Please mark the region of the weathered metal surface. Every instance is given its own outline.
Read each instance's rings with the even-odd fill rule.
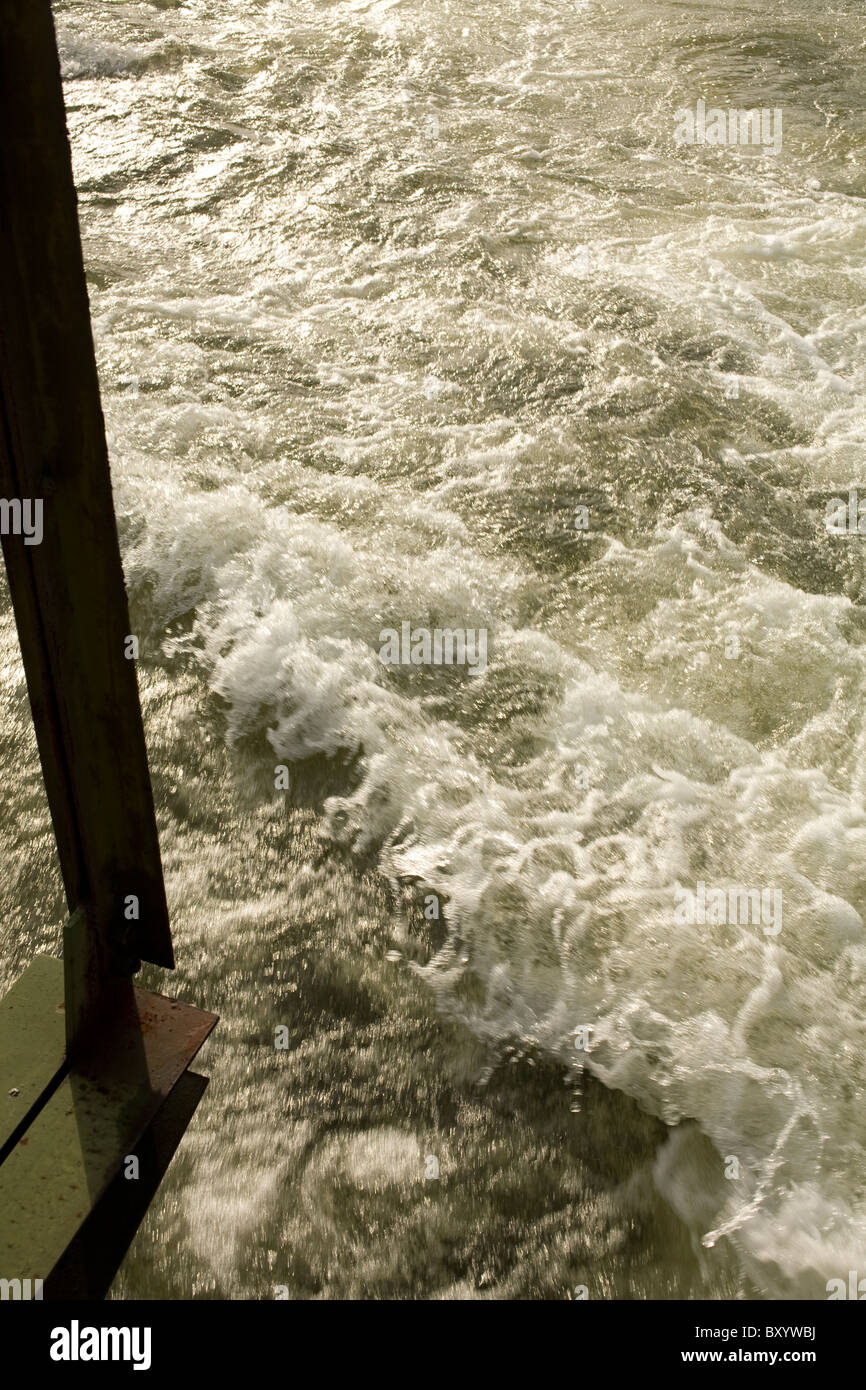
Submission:
[[[59,1078],[64,1065],[65,1041],[63,963],[42,954],[36,957],[0,1002],[0,1156],[27,1121],[44,1095]]]
[[[42,540],[28,545],[24,533],[3,535],[3,547],[41,759],[70,911],[86,905],[94,933],[84,945],[105,945],[85,967],[132,973],[138,958],[173,967],[169,924],[134,665],[125,655],[130,623],[120,557],[91,328],[57,50],[49,0],[0,0],[0,497],[42,508]]]
[[[93,919],[92,913],[82,908],[72,915],[63,932],[63,955],[67,1060],[70,1064],[108,1041],[107,1034],[118,1011],[129,1007],[133,989],[132,977],[128,974],[118,975],[111,970],[106,948],[105,936]]]
[[[139,1162],[138,1178],[127,1178],[123,1171],[117,1174],[45,1282],[43,1297],[47,1299],[100,1299],[104,1298],[168,1167],[208,1083],[207,1078],[188,1071],[180,1079],[135,1147],[134,1154]]]
[[[117,1015],[105,1019],[106,1031],[91,1059],[82,1058],[59,1085],[0,1167],[0,1272],[5,1277],[36,1277],[47,1279],[121,1169],[125,1156],[136,1153],[135,1147],[217,1021],[217,1016],[148,992],[132,988]]]
[[[106,1012],[111,1009],[121,982],[112,975],[106,959],[101,933],[89,924],[87,912],[81,907],[72,916],[63,930],[63,962],[67,1057],[71,1060],[78,1050],[82,1052],[91,1044],[91,1036],[99,1034]],[[132,986],[128,976],[124,987],[127,992]]]

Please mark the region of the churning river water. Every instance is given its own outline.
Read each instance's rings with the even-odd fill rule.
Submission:
[[[826,1297],[827,1280],[866,1270],[866,536],[826,525],[827,500],[864,487],[866,35],[863,0],[781,0],[780,4],[598,0],[194,0],[133,4],[59,0],[55,8],[116,499],[179,970],[143,980],[223,1016],[200,1061],[212,1084],[114,1287],[123,1297],[480,1298]],[[64,910],[6,590],[2,608],[2,963],[8,985],[37,948],[56,951]],[[379,633],[402,624],[487,631],[486,667],[383,666]],[[702,99],[708,109],[767,109],[780,145],[682,143],[676,127]],[[773,916],[683,909],[711,889],[782,896]]]

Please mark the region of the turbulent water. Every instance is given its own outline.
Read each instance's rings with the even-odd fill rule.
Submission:
[[[201,1062],[212,1085],[115,1287],[123,1297],[330,1297],[826,1297],[826,1280],[866,1271],[866,608],[864,539],[827,531],[826,500],[864,484],[866,34],[863,1],[768,5],[591,0],[110,3],[61,3],[56,10],[97,352],[180,970],[148,981],[223,1015]],[[3,600],[3,945],[7,976],[56,939],[61,907],[8,604]],[[379,632],[402,624],[488,630],[487,670],[382,665]],[[676,111],[710,106],[781,111],[781,149],[676,142]],[[676,893],[699,884],[781,892],[781,921],[684,921]]]

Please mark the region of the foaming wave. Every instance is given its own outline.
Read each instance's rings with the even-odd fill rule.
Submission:
[[[864,744],[848,739],[848,770],[840,777],[832,764],[843,733],[862,721],[863,653],[846,629],[849,600],[802,594],[752,568],[705,513],[683,517],[643,551],[612,543],[589,575],[585,621],[592,621],[594,583],[611,619],[600,655],[607,661],[637,615],[642,666],[625,656],[602,671],[520,622],[527,580],[501,563],[466,553],[450,517],[437,550],[397,556],[389,527],[361,542],[329,525],[264,505],[240,487],[179,501],[164,477],[156,494],[125,485],[124,500],[155,519],[126,553],[129,583],[149,585],[152,610],[165,622],[196,610],[193,626],[169,645],[198,659],[226,706],[230,740],[265,731],[279,762],[350,750],[360,755],[360,782],[326,804],[328,834],[362,852],[379,851],[383,873],[440,895],[450,929],[444,945],[420,970],[444,1010],[496,1045],[517,1036],[575,1065],[574,1033],[590,1028],[585,1064],[610,1087],[622,1089],[674,1126],[693,1119],[722,1159],[736,1158],[740,1176],[690,1197],[688,1146],[659,1167],[658,1183],[709,1244],[726,1234],[767,1291],[819,1296],[825,1281],[845,1270],[864,1229],[862,1093],[866,1084],[866,937]],[[442,612],[492,629],[494,659],[465,698],[482,697],[477,728],[445,719],[428,690],[384,669],[377,658],[378,630],[396,616],[432,621]],[[773,885],[782,891],[785,923],[773,940],[757,925],[680,923],[674,916],[675,889],[701,880],[721,885]],[[508,729],[494,756],[482,693],[506,700],[543,673],[548,697]],[[694,661],[712,629],[743,636],[737,675]],[[765,740],[756,737],[749,705],[768,689],[766,670],[774,670]],[[729,694],[738,687],[744,704],[739,720]]]

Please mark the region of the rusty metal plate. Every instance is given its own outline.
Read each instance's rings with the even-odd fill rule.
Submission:
[[[117,1013],[105,1018],[90,1057],[79,1060],[71,1070],[81,1095],[86,1093],[88,1080],[92,1080],[100,1094],[107,1094],[116,1084],[126,1093],[132,1088],[146,1088],[160,1104],[192,1060],[218,1021],[217,1015],[155,993],[132,987],[125,989]]]

